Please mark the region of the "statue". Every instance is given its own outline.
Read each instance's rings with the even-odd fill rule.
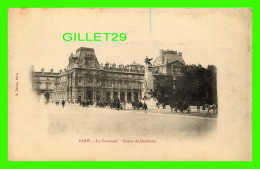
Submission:
[[[144,62],[146,63],[145,70],[145,76],[143,80],[143,90],[142,88],[144,99],[146,100],[152,98],[154,98],[154,94],[153,92],[154,88],[153,81],[153,77],[152,72],[149,67],[151,67],[152,66],[151,61],[154,58],[148,58],[146,55],[146,59],[145,57]]]
[[[144,82],[144,88],[148,87],[147,86],[147,82],[145,78],[143,84]]]
[[[156,98],[156,94],[151,88],[150,90],[151,98]]]
[[[150,61],[154,58],[149,59],[146,55],[146,57],[144,61],[146,64],[146,65],[151,66],[152,65]]]
[[[142,96],[144,101],[148,106],[150,108],[156,108],[156,101],[157,103],[156,93],[154,91],[154,86],[152,68],[151,60],[154,58],[148,58],[146,55],[146,59],[145,57],[144,62],[146,63],[145,67],[145,71],[144,75],[142,91]]]

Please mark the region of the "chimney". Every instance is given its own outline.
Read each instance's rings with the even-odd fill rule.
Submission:
[[[105,67],[108,68],[109,67],[109,63],[107,62],[106,61]]]
[[[53,73],[53,69],[50,69],[50,72]]]
[[[59,70],[59,73],[62,73],[62,70]]]
[[[41,72],[44,73],[44,68],[43,69],[42,67]]]
[[[178,56],[182,56],[182,52],[177,53],[180,55]]]

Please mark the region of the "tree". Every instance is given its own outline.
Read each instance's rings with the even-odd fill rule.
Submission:
[[[169,103],[168,102],[173,98],[173,90],[174,82],[172,76],[166,75],[158,75],[156,76],[155,91],[156,95],[159,102]]]
[[[217,104],[217,70],[214,65],[210,65],[206,68],[204,68],[200,65],[185,65],[182,69],[182,75],[175,80],[172,76],[168,75],[157,75],[156,78],[155,89],[155,93],[157,93],[157,98],[159,102],[163,102],[168,104],[172,102],[176,103],[179,101],[184,102],[190,105],[205,104],[205,103],[210,104]]]

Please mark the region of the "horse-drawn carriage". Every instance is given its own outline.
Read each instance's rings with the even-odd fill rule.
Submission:
[[[132,109],[137,109],[138,110],[143,107],[143,103],[140,101],[138,102],[132,102]]]
[[[185,110],[188,114],[189,113],[191,112],[191,108],[190,108],[189,104],[188,104],[184,102],[179,102],[176,104],[172,103],[171,105],[170,103],[171,111],[173,111],[174,110],[177,114],[178,110],[181,112],[185,112]]]
[[[205,104],[205,108],[208,110],[207,115],[210,115],[210,110],[214,111],[212,112],[212,116],[217,116],[218,110],[218,108],[216,104],[208,105],[210,104]]]
[[[115,99],[114,101],[110,103],[110,107],[111,109],[115,109],[119,111],[119,110],[123,110],[124,106],[123,108],[123,102],[122,104],[119,100]]]

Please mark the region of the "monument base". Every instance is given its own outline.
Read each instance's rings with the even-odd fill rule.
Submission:
[[[146,102],[148,110],[151,109],[157,109],[156,102],[157,104],[157,99],[153,98],[149,98],[151,99],[145,99],[143,100],[145,104]]]

